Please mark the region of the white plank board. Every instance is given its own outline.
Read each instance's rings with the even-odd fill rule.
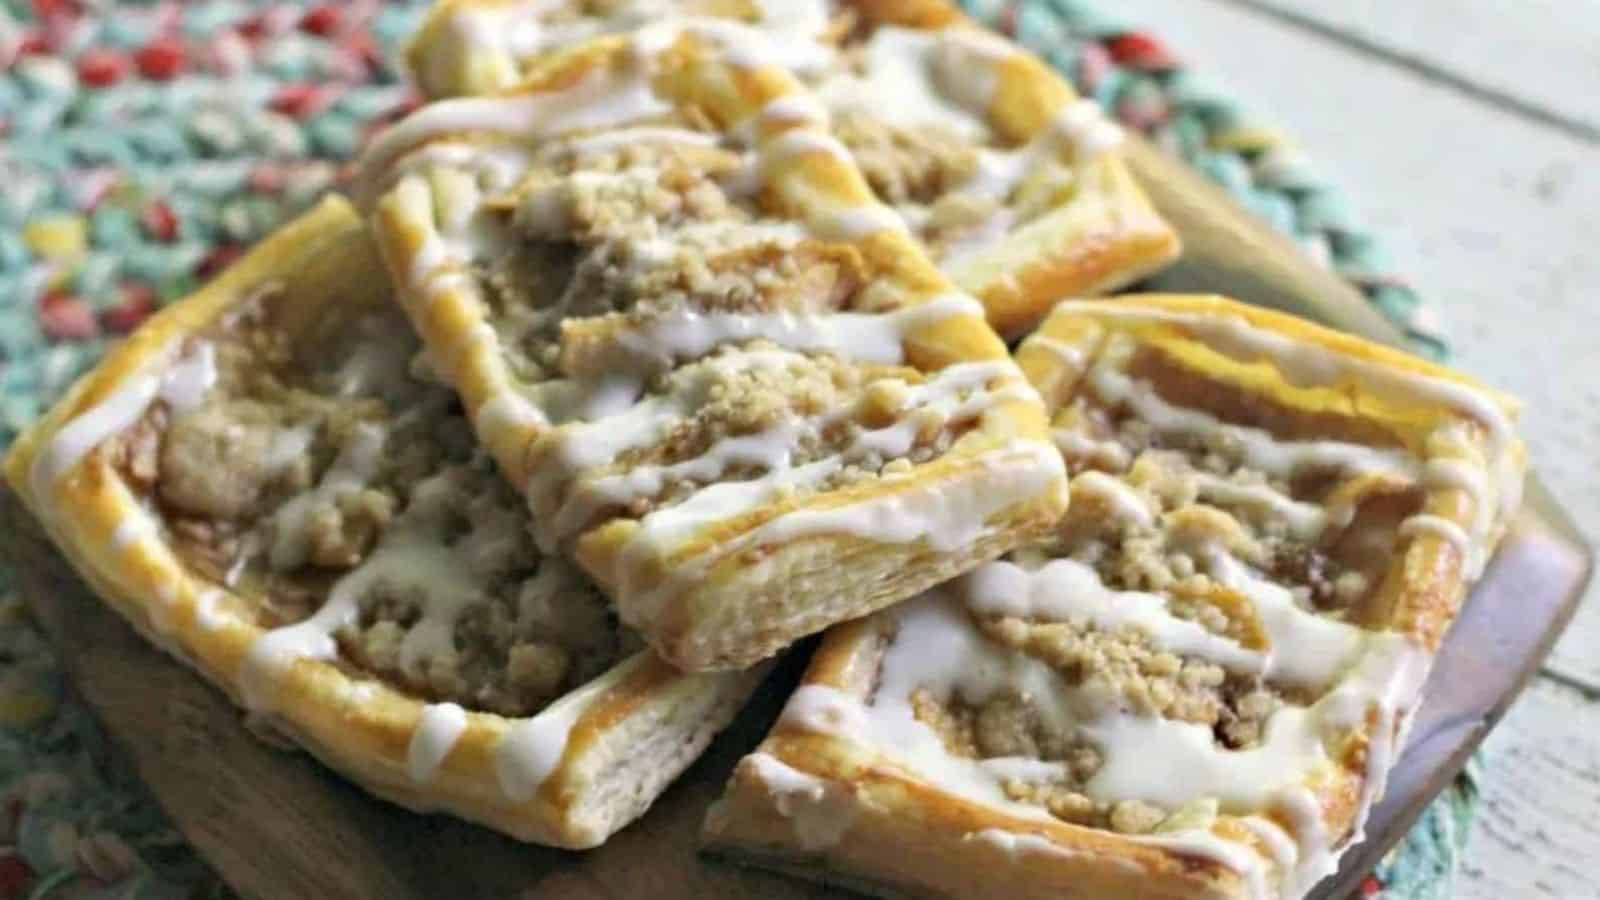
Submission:
[[[1468,857],[1463,866],[1455,893],[1459,900],[1492,900],[1549,898],[1563,900],[1595,900],[1600,897],[1600,828],[1595,827],[1600,800],[1600,706],[1564,689],[1543,681],[1530,690],[1488,740],[1490,770]]]
[[[1600,534],[1600,483],[1592,450],[1600,443],[1600,339],[1597,335],[1595,287],[1600,281],[1600,148],[1513,115],[1407,71],[1355,53],[1347,47],[1240,7],[1215,0],[1123,0],[1122,11],[1155,27],[1183,58],[1225,82],[1267,121],[1280,123],[1351,192],[1357,206],[1367,211],[1423,294],[1438,303],[1462,367],[1526,399],[1525,427],[1534,463],[1588,535]],[[1570,678],[1600,686],[1600,588],[1592,588],[1586,604],[1552,658],[1551,666]]]
[[[1600,131],[1600,60],[1600,0],[1355,0],[1230,0],[1275,11],[1298,21],[1334,31],[1357,43],[1376,48],[1406,64],[1438,73],[1468,88],[1503,97],[1591,133]]]

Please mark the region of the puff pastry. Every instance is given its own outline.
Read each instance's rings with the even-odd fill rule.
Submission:
[[[368,189],[379,193],[373,227],[413,322],[445,378],[459,390],[481,441],[528,496],[541,546],[570,553],[615,599],[621,615],[671,663],[688,670],[743,667],[772,654],[797,638],[901,600],[997,555],[1054,522],[1065,506],[1064,476],[1041,405],[972,297],[960,292],[929,262],[894,211],[877,201],[842,146],[822,126],[814,100],[785,69],[762,65],[769,46],[759,33],[714,22],[664,24],[578,47],[511,94],[440,101],[423,108],[375,142],[362,164]]]
[[[418,343],[390,300],[382,264],[351,207],[332,198],[275,234],[205,289],[161,312],[117,349],[16,445],[7,462],[8,478],[85,579],[139,630],[208,677],[249,710],[373,793],[416,810],[445,810],[527,840],[569,847],[594,846],[638,815],[734,715],[762,672],[686,675],[669,668],[618,625],[597,589],[572,566],[530,547],[526,507],[476,448],[449,389],[409,373]]]
[[[437,96],[489,93],[535,73],[577,35],[635,29],[647,21],[707,22],[710,15],[719,33],[747,29],[764,35],[764,59],[791,69],[816,90],[835,136],[851,151],[876,194],[900,212],[950,278],[983,301],[992,323],[1005,336],[1025,332],[1060,297],[1107,292],[1148,274],[1177,257],[1177,236],[1155,213],[1116,152],[1124,136],[1119,128],[1040,60],[1008,41],[976,26],[942,0],[794,4],[732,0],[687,0],[666,4],[637,2],[527,4],[458,0],[437,6],[407,55],[421,84]]]
[[[985,897],[1001,882],[1013,897],[1289,898],[1302,896],[1361,835],[1443,634],[1519,501],[1524,459],[1512,400],[1435,365],[1282,315],[1215,298],[1153,296],[1063,303],[1019,351],[1020,362],[1052,408],[1058,443],[1072,472],[1070,509],[1054,533],[921,598],[831,631],[772,735],[740,765],[705,825],[710,847],[754,861],[914,896]]]

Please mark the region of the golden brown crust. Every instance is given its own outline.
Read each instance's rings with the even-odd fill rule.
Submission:
[[[1003,882],[1008,896],[1032,900],[1096,900],[1111,896],[1145,900],[1194,900],[1242,897],[1242,878],[1215,861],[1164,847],[1134,845],[1113,835],[1075,826],[1013,818],[903,775],[892,765],[841,755],[839,742],[808,736],[776,735],[763,744],[760,754],[822,781],[823,800],[786,796],[761,775],[762,763],[753,756],[740,761],[724,794],[708,814],[703,840],[714,854],[816,880],[855,887],[877,896],[944,898],[988,897]],[[796,817],[815,814],[839,822],[837,840],[822,848],[796,846]],[[796,811],[811,802],[816,812]]]
[[[667,547],[639,544],[640,520],[625,517],[603,520],[571,541],[577,559],[616,599],[623,614],[673,663],[689,670],[742,667],[769,655],[809,630],[883,606],[994,555],[1056,519],[1064,499],[1045,442],[1044,416],[1029,396],[998,397],[940,460],[913,468],[913,478],[868,480],[845,491],[824,490],[797,504],[770,504],[708,525]],[[537,415],[505,416],[504,406],[522,395],[502,342],[493,334],[483,286],[460,266],[429,267],[443,233],[432,185],[449,176],[436,168],[402,175],[375,206],[375,233],[411,316],[446,380],[457,389],[480,436],[514,484],[527,484],[543,466],[533,447],[556,430]],[[657,102],[724,137],[737,128],[751,129],[760,155],[760,208],[772,219],[827,232],[825,224],[865,212],[884,213],[861,174],[816,123],[760,114],[777,102],[806,99],[799,83],[783,69],[732,63],[712,39],[690,30],[656,52],[646,87]],[[924,536],[883,540],[858,532],[842,538],[838,529],[765,540],[760,530],[788,513],[818,514],[847,506],[935,505],[998,475],[1003,464],[1030,489],[982,515],[987,540],[962,547],[940,547]],[[953,288],[902,228],[876,228],[855,233],[852,226],[823,242],[844,245],[859,256],[876,315],[955,300]],[[925,375],[960,364],[1009,361],[1006,348],[973,307],[916,319],[898,337],[903,364]],[[633,38],[611,37],[572,50],[514,91],[486,103],[548,98],[570,87],[637,78],[640,54]],[[783,606],[803,597],[797,585],[829,591],[848,606],[789,619]],[[693,590],[671,590],[665,598],[646,597],[663,578],[697,570],[706,568]],[[850,567],[830,566],[842,547],[855,556]],[[742,541],[755,541],[742,557],[727,555]],[[711,621],[726,622],[733,632],[711,627]],[[452,141],[471,127],[442,135]],[[684,622],[681,631],[657,623]],[[406,157],[403,149],[382,161]]]
[[[19,439],[5,463],[9,481],[91,587],[148,638],[171,652],[243,704],[260,685],[243,679],[244,659],[263,634],[247,599],[206,579],[153,529],[127,539],[126,524],[148,514],[140,497],[102,452],[92,449],[67,470],[52,474],[51,457],[61,451],[62,433],[167,360],[176,341],[201,332],[265,284],[282,285],[272,296],[279,322],[304,324],[331,307],[387,303],[387,283],[379,261],[357,217],[343,200],[330,199],[274,234],[197,294],[164,309],[84,377],[48,415]],[[408,772],[408,750],[427,704],[413,696],[336,664],[301,659],[270,686],[275,700],[270,722],[319,758],[374,793],[412,809],[447,811],[530,841],[573,847],[594,846],[643,809],[631,809],[622,820],[592,810],[595,795],[613,787],[608,769],[618,736],[636,739],[637,724],[668,719],[688,743],[703,746],[712,731],[727,721],[761,676],[760,671],[723,676],[683,676],[646,652],[628,659],[580,690],[582,706],[558,764],[533,800],[508,801],[496,772],[496,752],[516,720],[481,712],[467,712],[465,729],[431,781],[419,784]],[[689,759],[674,758],[665,768],[680,771]]]
[[[1378,583],[1337,616],[1408,658],[1409,674],[1385,682],[1377,700],[1335,717],[1340,730],[1305,772],[1294,803],[1205,814],[1199,841],[1181,810],[1155,828],[1089,827],[987,801],[957,783],[946,784],[874,743],[883,732],[852,719],[888,692],[886,653],[909,618],[880,614],[830,631],[814,657],[795,700],[758,752],[742,762],[706,823],[705,840],[718,853],[811,877],[865,882],[874,892],[951,898],[987,896],[1000,878],[1018,897],[1299,897],[1320,875],[1268,840],[1324,840],[1333,847],[1355,836],[1398,741],[1430,658],[1475,574],[1471,555],[1491,550],[1515,504],[1525,453],[1513,431],[1517,402],[1442,367],[1284,315],[1216,297],[1134,296],[1117,300],[1063,302],[1018,352],[1019,363],[1057,415],[1056,427],[1085,437],[1084,395],[1109,389],[1090,374],[1104,359],[1162,381],[1157,394],[1198,404],[1224,423],[1251,423],[1276,439],[1309,443],[1324,439],[1412,454],[1417,514],[1445,522],[1399,533]],[[1334,488],[1330,504],[1382,481],[1357,476]],[[1075,478],[1071,520],[1095,516]],[[1082,443],[1068,452],[1070,471],[1102,475],[1085,466]],[[1162,747],[1139,744],[1153,774],[1162,771]],[[1444,537],[1456,528],[1471,537],[1469,547]],[[1120,402],[1102,396],[1095,402],[1110,410]]]

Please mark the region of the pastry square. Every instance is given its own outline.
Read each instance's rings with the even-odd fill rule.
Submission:
[[[833,133],[849,148],[876,193],[905,217],[947,277],[982,300],[994,327],[1007,338],[1025,333],[1062,297],[1105,293],[1147,276],[1175,259],[1180,251],[1176,233],[1157,215],[1120,156],[1123,133],[1092,100],[1081,98],[1049,65],[1015,44],[968,21],[943,0],[850,3],[866,24],[849,32],[832,67],[814,78],[817,93],[830,113]]]
[[[762,59],[790,68],[817,92],[834,134],[851,152],[875,193],[901,213],[948,277],[981,299],[996,330],[1008,337],[1026,332],[1058,298],[1108,292],[1149,274],[1177,258],[1177,236],[1155,212],[1118,154],[1124,133],[1039,58],[969,21],[944,0],[786,4],[728,0],[691,0],[670,4],[621,2],[593,5],[579,2],[527,5],[460,0],[437,7],[408,55],[419,82],[439,95],[488,93],[535,73],[578,34],[632,30],[648,20],[659,28],[721,16],[717,29],[759,31],[771,49]]]
[[[1053,533],[920,598],[830,631],[771,736],[741,763],[705,825],[709,847],[738,858],[911,896],[986,897],[1001,883],[1011,897],[1300,898],[1361,838],[1366,813],[1383,788],[1440,640],[1519,501],[1525,451],[1514,430],[1516,402],[1441,367],[1286,316],[1207,296],[1063,302],[1017,355],[1045,399],[1071,476],[1071,508]]]
[[[482,442],[527,495],[541,547],[571,554],[613,597],[622,616],[670,662],[687,670],[739,668],[771,655],[798,638],[901,600],[987,560],[1050,526],[1065,508],[1065,480],[1038,398],[984,319],[982,306],[939,274],[894,211],[877,202],[844,148],[821,126],[813,100],[785,69],[760,65],[769,56],[758,32],[700,24],[598,39],[510,94],[439,101],[423,108],[376,141],[363,162],[367,190],[378,195],[373,227],[408,311],[442,376],[458,389]]]
[[[446,811],[530,841],[569,847],[592,847],[637,817],[733,717],[762,672],[685,675],[665,665],[618,623],[600,591],[571,565],[532,547],[526,506],[477,448],[451,390],[413,373],[418,342],[389,296],[382,263],[352,208],[332,198],[273,235],[202,291],[164,310],[115,350],[14,447],[6,464],[9,480],[87,582],[144,634],[223,689],[247,710],[371,792],[411,809]]]

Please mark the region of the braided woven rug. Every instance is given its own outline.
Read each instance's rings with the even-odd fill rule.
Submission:
[[[121,3],[62,0],[0,0],[0,449],[114,341],[164,303],[186,294],[252,242],[341,181],[344,165],[369,131],[413,102],[394,66],[395,49],[416,23],[424,2],[325,4],[247,0]],[[969,12],[1043,55],[1124,122],[1187,160],[1353,283],[1427,355],[1442,358],[1446,349],[1428,327],[1428,313],[1344,200],[1277,132],[1252,120],[1226,93],[1183,65],[1156,37],[1110,12],[1111,0],[965,0]],[[0,900],[84,898],[175,898],[225,896],[226,890],[176,833],[77,700],[0,570]],[[1477,797],[1470,768],[1361,888],[1362,896],[1414,900],[1448,897]]]

